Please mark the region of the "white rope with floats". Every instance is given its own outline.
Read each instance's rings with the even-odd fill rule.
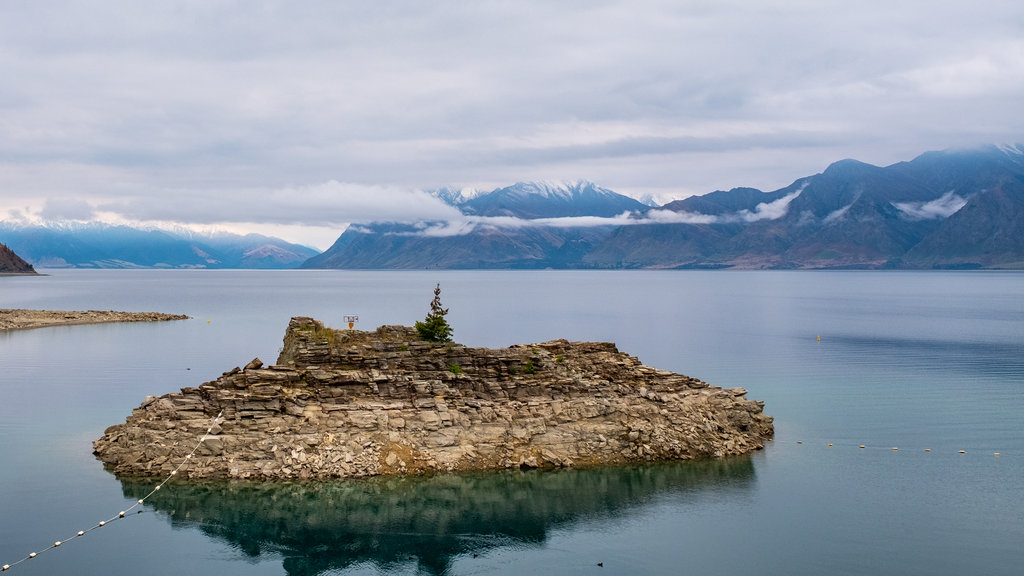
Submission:
[[[871,449],[883,449],[887,451],[906,451],[905,447],[893,446],[869,446],[865,444],[839,443],[818,441],[810,445],[820,445],[824,444],[827,447],[835,447],[845,448],[855,447],[862,450]],[[990,453],[996,457],[1001,457],[1002,453],[997,451],[993,451],[981,449],[972,450],[973,453]],[[927,453],[933,453],[933,448],[911,448],[911,450],[920,451]],[[960,449],[955,452],[962,455],[968,454],[968,450],[964,449]],[[799,445],[804,445],[805,443],[802,439],[794,442]],[[954,450],[948,450],[949,453]]]
[[[141,505],[149,498],[160,490],[168,481],[172,479],[193,456],[221,419],[223,414],[223,409],[219,414],[214,418],[206,432],[200,438],[195,446],[169,475],[146,495],[138,500],[130,507],[120,512],[116,515],[106,520],[101,520],[95,525],[85,530],[81,530],[72,536],[64,540],[58,540],[49,546],[36,552],[32,552],[18,561],[0,566],[0,572],[4,572],[28,560],[33,559],[46,552],[53,550],[70,541],[83,536],[95,530],[103,527],[117,520],[125,518],[128,513]]]

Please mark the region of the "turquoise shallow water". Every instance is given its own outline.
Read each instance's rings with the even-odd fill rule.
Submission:
[[[776,418],[776,438],[763,452],[724,461],[605,469],[298,484],[208,484],[170,487],[134,514],[14,567],[9,574],[101,573],[106,574],[521,574],[525,573],[676,574],[1019,574],[1024,554],[1024,274],[963,272],[568,272],[58,271],[41,278],[0,278],[0,307],[147,310],[190,314],[194,320],[174,323],[61,327],[0,334],[0,564],[13,562],[124,510],[151,486],[114,479],[91,455],[91,442],[145,398],[199,384],[257,356],[272,363],[291,315],[311,315],[340,328],[345,314],[359,314],[361,329],[422,319],[437,281],[458,341],[475,346],[500,346],[559,338],[612,341],[647,364],[688,374],[724,387],[743,386]]]

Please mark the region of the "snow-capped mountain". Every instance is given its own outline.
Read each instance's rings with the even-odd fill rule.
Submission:
[[[54,222],[39,224],[0,222],[0,241],[8,245],[30,263],[41,268],[73,267],[80,268],[293,268],[319,252],[275,238],[254,234],[244,236],[225,233],[205,234],[182,228],[178,229],[141,228],[92,222]]]
[[[463,203],[460,208],[464,213],[479,216],[510,216],[527,219],[584,216],[613,217],[623,213],[647,210],[647,206],[632,198],[619,194],[588,181],[580,180],[571,182],[556,183],[548,182],[521,182],[480,195]]]
[[[468,190],[446,187],[425,190],[427,193],[451,206],[458,206],[464,203],[472,195],[467,193]]]

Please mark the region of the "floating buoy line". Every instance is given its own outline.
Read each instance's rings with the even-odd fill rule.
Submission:
[[[139,499],[131,506],[108,519],[99,521],[98,523],[87,529],[79,531],[67,539],[54,541],[51,545],[38,551],[30,553],[26,556],[14,562],[0,566],[0,572],[5,572],[26,561],[37,558],[41,554],[55,549],[73,540],[84,536],[93,531],[106,526],[117,520],[125,518],[128,513],[140,506],[149,498],[156,493],[184,467],[192,458],[195,453],[210,434],[215,426],[220,421],[223,414],[223,409],[219,414],[214,418],[206,432],[201,436],[195,446],[166,478],[158,484],[145,496]],[[143,512],[139,509],[138,513]]]
[[[850,444],[845,445],[841,444],[837,445],[831,442],[827,443],[823,442],[826,447],[832,447],[836,446],[843,447],[851,447],[855,446],[859,449],[884,449],[892,451],[898,451],[902,450],[906,451],[906,449],[898,446],[885,447],[877,446],[870,446],[863,444],[856,445]],[[959,455],[964,455],[969,454],[967,450],[961,449],[956,451]],[[934,451],[931,448],[918,449],[928,454]],[[993,456],[998,457],[1002,456],[1001,452],[996,451],[991,453]],[[798,445],[803,445],[806,443],[802,440],[798,440],[794,442]],[[984,453],[988,451],[978,451],[973,452],[976,453]]]

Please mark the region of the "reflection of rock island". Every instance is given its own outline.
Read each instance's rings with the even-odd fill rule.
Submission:
[[[121,425],[110,427],[95,444],[96,454],[119,474],[166,475],[183,460],[222,409],[223,417],[183,471],[190,477],[273,478],[323,478],[530,467],[582,466],[737,455],[761,448],[773,432],[772,419],[762,412],[763,403],[747,400],[743,388],[724,390],[690,377],[645,366],[634,357],[619,352],[613,344],[557,341],[499,349],[485,349],[421,341],[412,327],[384,326],[373,332],[332,330],[307,317],[291,320],[277,365],[266,368],[257,360],[200,386],[146,401]]]
[[[174,483],[146,500],[146,504],[167,515],[174,526],[194,527],[254,557],[264,553],[281,553],[285,571],[291,576],[311,576],[370,561],[387,573],[415,562],[424,573],[442,574],[457,555],[483,554],[499,547],[543,544],[551,531],[585,519],[589,521],[612,518],[662,497],[710,491],[741,498],[754,479],[754,468],[748,456],[723,459],[595,469],[433,475],[424,477],[390,477],[322,482],[213,482]],[[134,500],[148,494],[154,484],[122,479],[125,495]]]

